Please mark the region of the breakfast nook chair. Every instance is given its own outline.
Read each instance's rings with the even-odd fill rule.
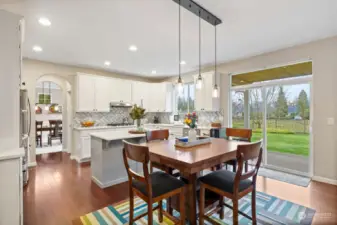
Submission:
[[[148,217],[148,225],[153,225],[153,211],[158,209],[158,219],[161,224],[163,221],[163,214],[177,224],[185,225],[185,209],[184,182],[162,171],[157,171],[153,173],[149,174],[148,163],[149,165],[149,148],[146,146],[137,145],[124,141],[123,157],[128,176],[129,186],[129,195],[130,199],[129,206],[130,209],[129,224],[133,225],[135,221],[147,215]],[[174,217],[167,212],[163,210],[163,205],[162,201],[175,195],[179,195],[179,202],[180,220]],[[135,217],[134,216],[134,193],[147,203],[148,211]],[[135,161],[142,164],[143,171],[143,175],[137,173],[130,168],[128,161],[129,160]],[[154,207],[152,205],[158,201],[158,206]]]
[[[262,158],[262,150],[261,145],[262,141],[257,142],[238,146],[236,157],[238,164],[238,169],[236,173],[226,170],[219,170],[211,173],[200,178],[200,192],[199,217],[200,225],[204,225],[204,219],[213,224],[220,224],[209,217],[214,213],[220,213],[220,219],[224,219],[224,206],[231,208],[233,211],[233,225],[239,225],[238,214],[252,220],[252,224],[257,225],[256,212],[256,181],[258,172]],[[205,212],[205,190],[207,189],[220,195],[219,205],[209,212]],[[239,211],[239,199],[240,199],[251,192],[252,201],[251,202],[251,211],[252,217],[243,212]],[[246,160],[258,159],[254,169],[243,173],[243,165]],[[228,205],[223,201],[224,197],[231,199],[233,203],[233,206]]]
[[[249,142],[251,142],[252,133],[252,129],[234,128],[226,128],[226,136],[228,139],[232,139],[240,141]],[[232,160],[225,162],[225,166],[227,170],[227,165],[232,165],[233,171],[234,172],[236,172],[237,166],[237,160],[233,159],[235,160]],[[246,173],[248,170],[248,161],[245,161],[244,163]]]

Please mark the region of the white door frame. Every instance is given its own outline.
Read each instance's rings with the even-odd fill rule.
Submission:
[[[285,168],[281,168],[270,165],[268,165],[267,160],[267,149],[263,147],[263,162],[266,166],[268,168],[279,170],[285,172],[311,177],[313,176],[314,167],[313,140],[313,132],[312,126],[314,118],[313,111],[313,98],[312,75],[283,80],[271,80],[271,81],[255,83],[247,85],[237,86],[231,87],[232,80],[232,76],[239,75],[237,74],[229,74],[230,78],[229,86],[229,116],[228,123],[231,128],[232,126],[232,91],[243,91],[249,89],[258,88],[262,88],[263,106],[263,123],[267,125],[266,112],[267,108],[265,98],[265,88],[268,87],[278,85],[289,85],[304,84],[306,83],[310,85],[310,110],[309,133],[309,158],[308,156],[309,164],[309,168],[308,173],[304,173],[299,171],[295,171]],[[267,146],[267,138],[266,125],[263,134],[263,146]]]

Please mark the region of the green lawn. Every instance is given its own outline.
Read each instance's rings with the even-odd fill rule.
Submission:
[[[299,155],[308,156],[309,154],[309,135],[307,134],[287,134],[271,133],[267,133],[267,140],[268,144],[267,149],[272,152],[289,153]],[[261,139],[261,133],[254,133],[253,131],[252,141],[256,141]]]

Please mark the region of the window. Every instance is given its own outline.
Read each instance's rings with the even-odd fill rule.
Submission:
[[[40,94],[39,92],[38,97],[38,103],[41,104],[51,104],[51,95],[49,94]]]
[[[192,82],[193,83],[188,83],[184,84],[182,93],[180,96],[177,90],[176,92],[176,108],[178,113],[184,113],[191,112],[195,110],[195,92],[194,83]]]

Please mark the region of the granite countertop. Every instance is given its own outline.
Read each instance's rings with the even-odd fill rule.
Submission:
[[[90,133],[91,136],[94,137],[104,140],[108,141],[117,140],[128,139],[132,138],[136,138],[145,137],[145,134],[131,134],[127,132],[129,131],[108,131],[104,132]]]
[[[75,127],[72,129],[77,130],[94,130],[109,129],[127,128],[134,128],[137,126],[133,125],[135,126],[100,126],[84,127]]]
[[[187,128],[189,127],[183,124],[156,124],[150,123],[148,124],[144,124],[147,125],[160,126],[175,127]],[[209,129],[213,128],[209,125],[210,126],[198,126],[197,129]]]
[[[0,160],[5,160],[17,158],[23,157],[25,155],[24,148],[19,148],[15,149],[10,149],[2,151],[0,151]]]

